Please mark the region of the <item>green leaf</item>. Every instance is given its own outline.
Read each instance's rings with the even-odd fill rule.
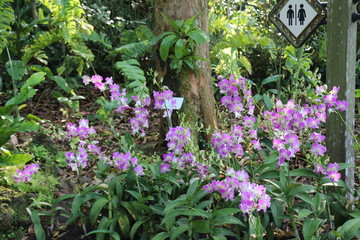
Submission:
[[[179,38],[175,44],[175,54],[176,58],[180,59],[183,55],[185,43],[184,45],[184,39]]]
[[[277,200],[273,200],[272,202],[271,200],[271,212],[273,216],[274,220],[275,223],[277,227],[281,227],[284,217],[284,210],[283,206],[281,202]]]
[[[298,169],[295,169],[290,171],[290,176],[294,177],[298,176],[313,177],[317,177],[318,175],[310,169],[302,168]]]
[[[211,233],[211,226],[209,221],[205,220],[197,220],[192,222],[192,227],[193,231],[197,232],[198,233],[206,234],[207,233]]]
[[[153,240],[163,240],[169,237],[170,235],[169,233],[165,232],[160,232],[162,233],[158,233],[158,234],[154,236],[155,237],[151,239]]]
[[[67,82],[63,77],[59,76],[53,76],[49,79],[51,79],[56,82],[58,86],[62,88],[65,92],[70,93],[71,93],[72,89],[69,86]]]
[[[133,239],[134,239],[134,237],[139,227],[145,222],[147,221],[145,220],[140,220],[136,222],[135,222],[132,227],[130,233],[130,238]]]
[[[44,72],[39,72],[32,74],[25,82],[25,83],[22,87],[20,91],[24,88],[30,87],[32,88],[39,84],[40,83],[45,80],[45,77],[46,73]]]
[[[129,239],[130,230],[130,222],[128,216],[125,211],[121,210],[119,210],[120,216],[118,218],[118,224],[120,228],[122,235],[126,238],[124,239]]]
[[[303,231],[304,239],[310,239],[312,238],[319,227],[324,221],[319,219],[308,219],[304,222],[303,227]]]
[[[271,100],[268,95],[264,94],[263,93],[263,98],[265,105],[268,110],[271,110],[273,106],[272,102],[271,101]]]
[[[28,154],[14,154],[9,156],[7,155],[0,155],[0,166],[12,166],[17,165],[24,164],[31,160],[33,157],[32,155]]]
[[[344,240],[348,240],[353,239],[353,238],[359,229],[360,227],[360,218],[356,218],[358,219],[353,219],[349,220],[346,222],[340,227],[339,227],[337,231],[343,233],[344,235]]]
[[[263,86],[267,84],[279,81],[281,77],[281,75],[272,75],[274,76],[270,76],[264,79],[261,83],[262,87]]]
[[[92,206],[90,212],[90,220],[91,224],[94,224],[96,221],[99,215],[103,208],[108,202],[109,200],[104,197],[97,199],[93,205]]]
[[[171,26],[175,31],[175,32],[179,32],[179,30],[182,24],[180,24],[180,21],[176,21],[171,19],[162,13],[161,14],[163,17]]]
[[[249,72],[247,73],[252,74],[252,66],[250,61],[247,57],[243,56],[242,55],[239,59],[239,61],[244,68],[245,66],[245,69]]]
[[[161,42],[159,52],[160,50],[160,57],[165,63],[168,58],[169,52],[171,47],[178,37],[174,34],[173,34],[165,37]]]
[[[186,225],[180,225],[180,226],[176,228],[176,229],[172,231],[170,238],[170,240],[174,240],[178,238],[177,237],[186,231],[190,230],[191,228],[190,226]]]
[[[99,229],[101,230],[95,230],[90,232],[85,235],[86,236],[90,236],[88,235],[102,233],[108,234],[113,238],[116,240],[120,240],[120,237],[118,233],[110,230],[105,230]]]
[[[223,228],[215,228],[213,231],[214,234],[212,235],[217,236],[229,236],[237,238],[239,236],[237,235],[231,231],[227,229]]]
[[[6,62],[6,68],[8,73],[15,81],[17,80],[21,80],[22,77],[26,74],[27,70],[25,65],[23,61],[17,60],[10,60]]]
[[[214,219],[214,225],[217,226],[221,226],[227,224],[234,224],[242,226],[246,227],[245,226],[245,224],[239,219],[233,216],[219,216]]]
[[[301,220],[304,218],[308,217],[309,215],[313,213],[314,212],[308,209],[304,208],[302,210],[301,208],[298,212],[298,219]]]
[[[291,190],[288,194],[290,196],[294,196],[298,194],[298,193],[305,192],[310,192],[315,190],[315,187],[311,185],[301,185]]]
[[[238,208],[225,208],[218,210],[214,210],[213,217],[214,215],[214,218],[222,216],[225,216],[235,214],[240,212],[242,211]]]
[[[198,185],[200,180],[198,179],[196,180],[192,183],[191,184],[186,194],[187,195],[187,199],[188,198],[194,195],[196,189]]]
[[[188,210],[184,212],[183,211],[183,215],[188,216],[196,216],[206,218],[208,219],[211,218],[211,215],[207,212],[201,209],[191,209],[189,210]]]
[[[168,213],[167,212],[165,216],[162,220],[160,224],[161,225],[172,225],[168,223],[173,222],[174,222],[175,218],[179,216],[183,215],[183,213],[187,210],[184,208],[179,209],[173,210]]]
[[[315,207],[315,203],[314,202],[308,193],[304,192],[299,192],[301,193],[296,194],[296,197],[300,198],[303,201],[307,203],[313,207]]]
[[[204,44],[208,42],[208,37],[204,31],[200,29],[195,29],[197,30],[190,31],[187,35],[193,40],[197,43],[200,44]]]

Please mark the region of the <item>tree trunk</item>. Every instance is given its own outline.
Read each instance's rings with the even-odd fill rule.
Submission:
[[[214,131],[216,127],[215,102],[211,77],[211,70],[209,56],[209,43],[198,45],[196,52],[196,56],[209,61],[197,61],[195,71],[183,67],[179,74],[175,74],[169,69],[168,64],[165,63],[157,56],[157,70],[159,74],[159,78],[164,78],[164,82],[180,97],[186,98],[181,110],[186,114],[186,120],[193,126],[198,126],[201,122],[206,128],[210,127],[211,131]],[[208,16],[207,12],[208,6],[208,0],[154,0],[155,16],[155,33],[159,34],[166,31],[173,31],[166,21],[161,15],[161,13],[174,20],[187,19],[197,14],[202,13],[197,20],[199,28],[203,29],[208,34]],[[208,142],[211,136],[205,136]],[[198,133],[193,133],[196,138],[198,138]]]

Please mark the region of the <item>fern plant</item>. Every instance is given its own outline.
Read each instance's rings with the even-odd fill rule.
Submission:
[[[146,79],[144,73],[144,72],[140,67],[140,63],[135,59],[128,59],[130,60],[121,61],[116,63],[116,68],[120,70],[120,71],[125,77],[127,81],[126,85],[128,89],[131,89],[132,93],[130,94],[141,96],[149,95],[149,90],[146,85]]]
[[[9,37],[11,28],[11,24],[13,23],[14,19],[14,13],[13,9],[10,4],[14,1],[12,0],[0,0],[0,49],[0,54],[6,46],[8,41],[7,38]]]

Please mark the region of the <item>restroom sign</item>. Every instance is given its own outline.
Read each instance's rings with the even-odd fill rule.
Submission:
[[[296,47],[300,47],[306,40],[311,34],[321,23],[326,17],[326,11],[317,0],[280,0],[269,14],[269,18],[280,31],[290,42],[290,43]]]

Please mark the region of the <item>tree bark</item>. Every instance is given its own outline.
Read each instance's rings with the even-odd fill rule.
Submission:
[[[164,78],[164,82],[169,85],[170,89],[180,96],[185,98],[182,111],[186,113],[186,119],[193,126],[198,126],[199,123],[203,123],[206,128],[210,127],[211,131],[215,131],[216,125],[215,103],[211,75],[209,43],[198,45],[196,52],[196,56],[208,60],[206,61],[197,61],[195,71],[183,67],[179,74],[175,74],[169,69],[168,64],[161,61],[160,57],[157,57],[157,70],[159,74],[159,78]],[[161,13],[174,20],[187,19],[197,14],[202,13],[197,20],[198,26],[208,34],[208,16],[207,12],[208,6],[208,0],[154,0],[155,18],[155,33],[159,34],[166,31],[173,31],[167,22],[161,15]],[[208,142],[211,136],[205,136]]]

